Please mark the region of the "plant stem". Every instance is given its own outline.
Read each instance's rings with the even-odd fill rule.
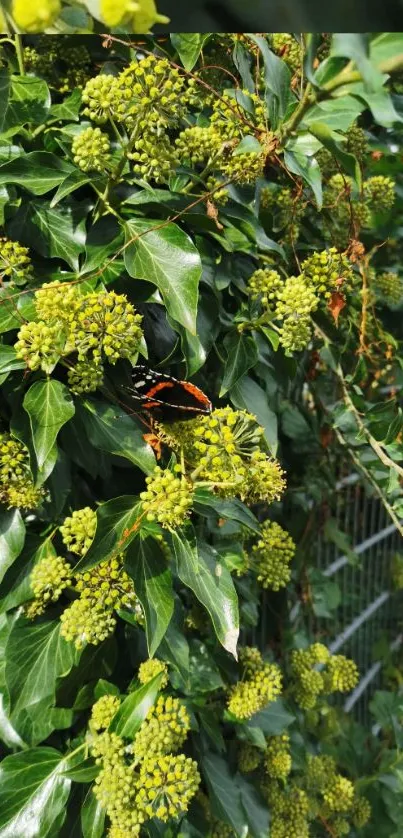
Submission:
[[[15,33],[14,38],[14,43],[19,69],[20,75],[25,75],[25,66],[24,62],[23,51],[22,40],[21,35]]]
[[[312,90],[312,85],[308,83],[302,98],[289,120],[283,126],[280,136],[281,142],[284,144],[289,137],[303,118],[306,112],[315,102],[316,97]]]

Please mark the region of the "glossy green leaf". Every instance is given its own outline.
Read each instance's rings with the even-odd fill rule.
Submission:
[[[237,596],[231,576],[226,568],[220,561],[220,557],[210,548],[205,545],[202,552],[196,550],[195,540],[189,541],[186,536],[178,531],[172,531],[170,538],[177,564],[177,573],[182,582],[192,590],[197,598],[207,610],[211,618],[217,637],[224,648],[236,657],[237,642],[239,633],[239,620]]]
[[[92,399],[86,399],[77,405],[77,415],[91,444],[96,447],[108,452],[125,458],[148,474],[155,468],[155,459],[152,449],[144,440],[142,431],[134,419],[120,408],[114,405]]]
[[[208,509],[214,510],[217,516],[238,522],[258,535],[260,532],[260,526],[255,516],[247,506],[238,499],[226,499],[213,494],[203,487],[195,489],[195,508],[199,514],[209,514]]]
[[[178,54],[186,71],[192,70],[206,41],[210,37],[209,33],[202,33],[187,32],[183,33],[170,33],[170,39],[172,44],[178,53]]]
[[[0,344],[0,375],[5,375],[12,371],[25,368],[25,362],[22,360],[17,358],[16,351],[14,347],[4,344]]]
[[[131,277],[154,283],[160,291],[169,314],[195,335],[199,279],[201,275],[201,261],[197,250],[189,236],[177,225],[170,223],[162,227],[152,220],[136,219],[128,222],[126,226],[127,232],[126,238],[125,261],[126,269]]]
[[[271,453],[275,456],[277,449],[278,442],[277,429],[277,416],[268,404],[268,396],[256,382],[248,376],[244,376],[230,391],[230,399],[234,406],[239,409],[244,409],[256,416],[258,422],[265,430],[264,436]]]
[[[6,757],[0,764],[0,838],[41,838],[47,836],[59,814],[65,807],[70,792],[70,781],[62,775],[64,764],[62,754],[50,747],[39,747]]]
[[[130,546],[126,554],[125,567],[128,573],[132,577],[137,595],[142,605],[145,617],[148,652],[150,657],[154,655],[160,644],[169,625],[174,609],[174,602],[171,572],[167,566],[167,559],[156,540],[149,537],[144,538],[140,535]]]
[[[15,509],[5,510],[3,507],[0,511],[0,582],[4,579],[5,573],[19,555],[23,547],[25,539],[25,526],[19,510]]]
[[[1,594],[0,609],[0,613],[13,609],[32,598],[32,592],[29,578],[32,568],[36,562],[47,556],[55,556],[56,552],[50,538],[46,538],[42,543],[38,537],[29,532],[26,537],[24,546],[21,552],[14,560],[7,572],[1,584],[0,590]]]
[[[224,346],[227,353],[227,359],[224,368],[224,374],[219,395],[220,398],[239,381],[242,376],[257,363],[258,355],[256,344],[252,336],[234,331],[227,335],[224,341]]]
[[[50,107],[51,101],[50,92],[47,83],[42,79],[32,76],[25,75],[20,76],[15,74],[10,77],[11,85],[9,94],[8,107],[6,111],[2,128],[2,132],[7,135],[11,136],[16,133],[22,126],[28,124],[37,125],[46,120]]]
[[[343,168],[350,176],[354,178],[359,188],[361,187],[361,171],[357,160],[353,155],[344,151],[340,144],[335,140],[329,127],[325,123],[315,122],[310,124],[309,130],[323,145],[341,164]]]
[[[320,168],[315,158],[310,156],[306,156],[299,153],[285,150],[284,155],[284,162],[287,168],[292,172],[302,177],[306,182],[311,187],[315,197],[318,211],[322,208],[322,178]]]
[[[81,825],[83,838],[100,838],[104,835],[105,821],[105,811],[101,806],[94,794],[92,788],[90,788],[87,793],[81,811]]]
[[[290,71],[284,61],[283,61],[269,49],[266,39],[260,35],[250,34],[249,37],[256,43],[260,50],[263,58],[265,75],[264,76],[266,86],[275,96],[277,100],[277,115],[278,119],[282,119],[285,115],[289,103],[294,97],[292,93],[290,85],[291,77]],[[273,127],[276,128],[277,118]]]
[[[269,810],[262,795],[256,787],[243,774],[237,773],[237,784],[240,790],[241,803],[247,819],[249,828],[249,834],[255,838],[267,838],[269,825]]]
[[[35,151],[0,165],[0,185],[13,183],[20,186],[36,195],[43,195],[62,183],[70,173],[75,171],[73,166],[53,153],[42,151]]]
[[[55,444],[57,436],[62,426],[74,415],[75,409],[70,392],[67,387],[57,380],[48,379],[44,381],[37,381],[30,388],[24,397],[23,406],[29,416],[35,452],[39,469],[43,466]]]
[[[212,753],[208,753],[201,759],[201,767],[208,790],[213,814],[220,820],[229,825],[234,829],[237,836],[243,836],[247,834],[248,824],[245,812],[241,802],[240,790],[235,777],[231,773],[227,761],[222,757]]]
[[[180,621],[180,610],[176,600],[174,614],[169,624],[158,650],[158,656],[172,665],[178,672],[186,685],[189,672],[189,646],[188,641],[183,632],[183,615]]]
[[[145,718],[149,710],[155,702],[161,685],[162,673],[160,673],[147,683],[128,695],[126,699],[121,704],[110,725],[109,730],[116,733],[122,737],[133,739]]]
[[[331,46],[331,55],[336,56],[348,57],[355,63],[364,80],[366,87],[369,92],[375,92],[382,87],[384,80],[383,76],[370,60],[369,55],[369,37],[367,33],[334,33]]]
[[[265,709],[260,712],[255,714],[247,723],[248,727],[252,728],[259,728],[267,736],[278,735],[284,732],[295,720],[295,716],[289,712],[282,698],[275,701],[270,703]]]
[[[10,78],[8,70],[5,66],[0,69],[0,131],[2,131],[7,110],[10,90]]]
[[[136,496],[120,496],[100,505],[97,511],[97,527],[94,539],[84,558],[77,563],[76,568],[80,572],[103,561],[127,548],[131,541],[137,534],[137,525],[142,507]]]
[[[79,266],[79,257],[84,252],[86,210],[83,206],[64,203],[53,210],[47,202],[31,201],[23,204],[10,225],[10,230],[16,240],[22,239],[26,244],[43,257],[50,258],[58,258],[67,263],[73,270],[77,270]]]

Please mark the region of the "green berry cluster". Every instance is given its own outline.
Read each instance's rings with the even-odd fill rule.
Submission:
[[[161,132],[178,123],[185,112],[185,104],[182,98],[186,88],[185,78],[164,58],[159,58],[154,55],[148,55],[140,60],[133,62],[119,74],[118,80],[120,97],[125,104],[124,121],[128,128],[132,128],[136,125],[143,129]]]
[[[393,304],[397,304],[401,301],[403,294],[403,286],[401,278],[399,275],[393,272],[382,272],[384,273],[377,274],[375,280],[376,289],[385,299],[387,301]]]
[[[290,773],[292,764],[290,749],[290,739],[287,733],[281,735],[269,737],[265,754],[265,771],[270,778],[285,780]]]
[[[278,782],[273,780],[266,787],[266,793],[271,812],[271,817],[270,834],[271,838],[309,838],[310,833],[308,817],[309,809],[309,802],[308,797],[304,791],[293,784],[283,789]]]
[[[261,657],[259,669],[254,663],[254,671],[249,674],[247,667],[244,673],[245,677],[230,688],[228,703],[228,710],[239,719],[248,719],[278,697],[282,689],[282,675],[280,669],[276,664],[265,663]]]
[[[94,537],[97,523],[96,512],[89,507],[73,511],[71,516],[66,517],[63,523],[59,528],[63,542],[69,551],[80,556],[84,556],[91,544]]]
[[[157,183],[166,183],[178,165],[179,159],[175,149],[167,136],[160,136],[150,133],[137,140],[134,144],[134,150],[128,153],[128,157],[133,163],[133,171],[134,175],[148,181],[154,180]]]
[[[140,812],[149,818],[155,817],[165,822],[186,812],[200,784],[200,777],[196,762],[183,754],[177,755],[160,755],[155,757],[149,756],[143,761],[140,768],[139,789],[136,799],[136,804]]]
[[[349,153],[354,155],[362,165],[369,152],[369,146],[365,132],[361,127],[354,123],[346,132],[346,149]]]
[[[295,554],[295,543],[289,534],[277,522],[266,521],[262,526],[261,536],[256,544],[252,548],[252,566],[262,587],[277,591],[288,584],[291,576],[289,565]]]
[[[181,163],[186,164],[196,165],[205,163],[218,154],[222,146],[223,142],[219,133],[211,126],[204,127],[198,126],[194,126],[182,130],[175,142],[176,147]]]
[[[7,279],[11,285],[20,285],[24,284],[32,279],[32,266],[28,248],[27,248],[15,241],[10,240],[4,237],[0,237],[0,280]]]
[[[283,285],[283,281],[278,271],[270,269],[257,269],[249,278],[247,284],[247,289],[252,299],[257,299],[265,309],[274,308],[279,294]]]
[[[326,299],[330,298],[333,291],[350,289],[353,281],[353,274],[350,262],[343,253],[339,253],[334,246],[326,250],[319,252],[315,252],[302,263],[302,271],[314,288],[316,292]]]
[[[257,94],[253,94],[246,90],[238,91],[234,96],[232,91],[224,90],[221,97],[215,99],[211,119],[211,124],[220,136],[223,142],[227,144],[234,139],[241,140],[243,136],[251,133],[251,129],[256,133],[265,133],[267,129],[267,115],[264,103]],[[230,144],[226,148],[234,147]]]
[[[186,740],[190,727],[190,719],[185,705],[176,698],[160,696],[148,713],[137,734],[133,747],[133,751],[137,761],[141,760],[149,755],[154,756],[158,754],[171,754],[177,752]]]
[[[44,497],[44,489],[36,488],[33,483],[29,465],[29,454],[27,449],[23,444],[6,433],[0,433],[0,502],[11,508],[34,509],[40,505]]]
[[[294,73],[301,70],[302,59],[303,55],[302,47],[292,35],[288,33],[273,33],[271,36],[271,40],[274,51],[281,57]]]
[[[54,282],[43,285],[35,294],[35,304],[40,320],[22,324],[15,347],[18,358],[22,358],[31,370],[41,369],[48,373],[52,372],[59,360],[73,353],[77,355],[77,361],[69,371],[69,381],[74,392],[87,392],[95,389],[103,377],[103,359],[114,365],[119,358],[131,358],[137,354],[142,337],[141,317],[124,295],[105,291],[82,294],[75,286]]]
[[[156,521],[166,528],[182,526],[191,512],[193,501],[193,486],[184,475],[177,476],[169,469],[162,469],[157,466],[151,475],[146,478],[146,489],[139,494],[142,501],[142,507],[148,521]],[[181,473],[181,466],[176,468]]]
[[[82,101],[85,106],[83,113],[97,124],[104,124],[110,119],[119,119],[119,116],[124,117],[125,110],[124,103],[120,101],[119,94],[119,86],[117,77],[106,74],[101,74],[93,78],[89,79],[82,93]]]
[[[291,655],[292,692],[296,701],[302,708],[307,709],[315,707],[319,694],[329,694],[337,691],[346,692],[354,688],[358,680],[358,670],[354,662],[342,655],[331,655],[327,647],[319,643],[315,643],[306,649],[294,650]],[[321,671],[315,668],[319,664],[323,667]]]
[[[254,771],[260,764],[262,760],[263,753],[260,749],[249,742],[243,742],[239,748],[237,757],[238,767],[242,773],[249,773]]]
[[[371,177],[364,182],[364,195],[371,209],[375,212],[385,212],[391,209],[395,201],[395,181],[387,176],[380,175]]]
[[[290,352],[301,351],[308,345],[312,332],[310,313],[315,311],[319,304],[319,300],[313,289],[304,276],[288,277],[279,294],[274,317],[282,322],[280,333],[280,341],[285,350]]]
[[[50,555],[40,560],[34,567],[30,576],[30,586],[35,599],[27,608],[27,615],[32,618],[44,612],[46,606],[52,602],[56,602],[60,597],[64,589],[68,587],[73,587],[73,576],[71,566],[63,557]]]
[[[244,646],[239,648],[239,662],[242,668],[243,676],[250,677],[255,675],[262,669],[263,663],[263,659],[261,653],[257,647],[248,646]]]
[[[108,168],[110,161],[110,141],[108,135],[103,133],[99,127],[94,128],[89,127],[74,137],[72,145],[72,152],[74,161],[84,172],[93,171],[104,172]]]
[[[138,676],[140,683],[146,684],[159,674],[162,674],[162,678],[160,684],[160,689],[164,689],[168,683],[168,667],[165,662],[155,658],[144,661],[139,667]]]
[[[216,204],[220,205],[224,205],[228,202],[229,198],[229,193],[227,188],[221,185],[225,182],[218,177],[212,176],[207,177],[206,184],[206,188],[208,192],[212,192],[215,193],[211,196],[211,200]]]
[[[81,649],[86,644],[98,645],[105,640],[114,630],[117,623],[112,610],[107,610],[103,608],[101,603],[93,603],[90,599],[81,597],[70,604],[61,615],[61,636],[66,640],[74,643],[77,649]]]
[[[220,170],[226,179],[232,180],[241,185],[247,185],[255,182],[263,173],[265,158],[263,151],[259,152],[244,152],[237,154],[233,153],[227,161],[220,163]]]
[[[119,696],[108,694],[103,696],[93,705],[91,713],[90,726],[92,731],[106,730],[109,726],[119,707],[121,702]]]

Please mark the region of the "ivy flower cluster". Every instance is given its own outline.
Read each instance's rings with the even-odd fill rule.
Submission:
[[[25,445],[7,433],[0,433],[0,502],[10,508],[34,509],[40,505],[46,495],[42,487],[36,488],[33,482],[29,464],[29,452]]]
[[[146,478],[146,489],[139,494],[142,501],[142,507],[148,521],[156,521],[166,528],[177,527],[181,526],[189,515],[192,507],[193,499],[193,485],[182,473],[181,465],[173,468],[179,476],[168,469],[162,469],[157,466],[152,474]]]
[[[347,692],[355,687],[358,681],[358,670],[356,664],[351,660],[342,655],[331,655],[327,647],[320,643],[314,643],[306,649],[294,650],[291,654],[290,668],[292,681],[291,690],[295,700],[301,708],[308,709],[315,707],[318,697],[322,694],[326,695],[336,692]],[[321,669],[316,668],[319,664]]]
[[[356,236],[362,228],[367,230],[373,226],[375,215],[386,213],[392,209],[395,201],[395,181],[390,176],[376,175],[365,179],[361,190],[359,191],[352,178],[336,171],[330,176],[324,190],[324,211],[329,214],[329,222],[324,231],[325,235],[330,238],[339,249],[346,249],[353,229]]]
[[[139,835],[141,824],[155,817],[166,822],[185,813],[200,784],[200,777],[196,761],[178,752],[184,743],[190,728],[190,719],[184,704],[171,696],[160,696],[148,712],[133,741],[128,742],[116,734],[107,732],[107,728],[120,705],[118,696],[104,696],[93,706],[90,723],[89,744],[100,770],[95,782],[94,791],[96,798],[105,809],[112,825],[109,834],[135,836]]]
[[[9,286],[20,286],[25,284],[33,278],[33,269],[31,259],[29,253],[29,249],[17,242],[1,236],[0,241],[0,278],[4,284],[5,280]]]
[[[61,38],[55,34],[35,38],[35,46],[25,46],[23,52],[24,63],[26,70],[31,72],[47,81],[48,85],[63,94],[77,89],[82,90],[90,76],[91,66],[91,56],[86,46],[82,44],[76,44],[74,38],[65,37]]]
[[[253,649],[255,661],[251,671],[250,663],[243,667],[245,675],[234,686],[230,688],[228,702],[228,710],[239,719],[248,719],[267,705],[275,700],[282,692],[282,676],[280,668],[276,664],[265,663],[257,649]]]
[[[403,295],[403,285],[401,277],[397,274],[393,272],[384,272],[376,274],[375,281],[376,290],[388,303],[397,304],[401,302]]]
[[[147,33],[156,24],[162,24],[169,23],[169,18],[159,13],[154,0],[100,0],[99,12],[103,23],[112,28],[122,26],[129,26],[131,31],[135,33]],[[61,0],[40,0],[30,5],[21,0],[13,0],[11,7],[12,18],[20,31],[28,33],[35,33],[44,32],[53,27],[62,13],[63,8]]]
[[[69,359],[68,379],[73,392],[81,393],[93,391],[103,380],[104,361],[114,365],[119,358],[134,358],[137,354],[142,339],[141,318],[125,295],[105,291],[82,294],[77,286],[65,285],[58,282],[44,284],[35,294],[35,307],[40,320],[24,323],[19,330],[15,347],[17,357],[23,359],[31,371],[41,369],[48,374],[52,372],[59,361],[73,354],[77,360],[72,364]]]
[[[251,554],[246,561],[257,576],[257,581],[263,588],[277,591],[286,586],[290,580],[291,576],[290,564],[295,554],[296,546],[288,532],[277,523],[268,520],[263,523],[259,540],[252,547]]]

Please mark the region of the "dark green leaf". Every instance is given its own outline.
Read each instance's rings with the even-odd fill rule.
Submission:
[[[47,836],[59,814],[65,807],[70,789],[70,782],[63,774],[64,764],[62,755],[51,747],[37,747],[19,754],[14,754],[5,758],[0,765],[0,838],[25,838],[29,836],[41,838]]]
[[[158,655],[176,668],[184,682],[187,682],[189,670],[189,644],[183,632],[183,626],[179,618],[179,609],[177,601],[176,608],[167,630],[158,650]]]
[[[125,458],[148,474],[155,468],[155,458],[151,447],[144,441],[143,434],[133,418],[117,406],[92,399],[87,399],[77,405],[77,415],[83,426],[87,436],[92,445],[105,451]]]
[[[202,770],[209,792],[209,799],[211,803],[213,814],[220,820],[232,826],[238,836],[246,835],[248,826],[247,819],[241,801],[240,790],[235,778],[231,775],[228,763],[221,757],[215,754],[209,753],[202,758],[201,765]]]
[[[62,183],[70,173],[75,171],[73,166],[66,161],[52,153],[43,151],[29,153],[8,162],[0,166],[0,185],[13,183],[21,186],[36,195],[43,195]]]
[[[282,699],[281,698],[269,704],[263,711],[255,714],[247,725],[251,728],[255,727],[261,729],[265,735],[278,735],[284,732],[295,720],[295,716],[288,711]]]
[[[105,815],[105,811],[100,805],[91,788],[89,789],[85,798],[81,811],[81,825],[83,838],[100,838],[104,835]]]
[[[384,77],[370,60],[369,55],[369,36],[365,33],[334,33],[331,46],[331,55],[336,56],[347,57],[354,61],[365,82],[366,89],[370,92],[374,92],[382,87],[384,81]]]
[[[344,169],[356,182],[359,188],[361,188],[361,171],[358,162],[354,156],[344,151],[338,142],[334,138],[331,129],[325,123],[315,122],[310,124],[309,129],[312,134],[319,140],[327,150],[331,152],[336,159],[340,162]]]
[[[269,49],[267,42],[261,35],[250,34],[250,38],[257,44],[262,53],[265,72],[265,82],[266,88],[274,94],[278,103],[278,118],[281,120],[285,115],[289,102],[294,100],[290,85],[291,77],[290,71],[285,63]],[[277,119],[272,127],[277,128]]]
[[[120,706],[110,725],[109,730],[116,733],[122,737],[133,739],[145,718],[149,710],[154,704],[161,685],[162,673],[161,673],[132,693],[130,693]]]
[[[224,374],[219,395],[220,398],[230,389],[234,386],[245,373],[257,363],[258,357],[257,348],[253,337],[244,334],[237,331],[233,331],[227,335],[224,341],[224,346],[227,353],[227,360],[224,369]]]
[[[94,539],[85,557],[78,562],[76,569],[80,571],[92,567],[114,555],[126,548],[137,533],[137,524],[141,510],[141,506],[136,496],[121,496],[100,505],[97,511],[97,527]]]
[[[248,823],[251,837],[256,838],[264,838],[268,835],[269,819],[269,812],[266,804],[263,798],[254,785],[247,780],[247,778],[238,773],[237,778],[237,784],[240,790],[242,804]]]
[[[33,442],[39,469],[43,466],[54,446],[59,430],[74,415],[75,409],[70,392],[65,385],[56,380],[47,379],[46,381],[38,381],[32,385],[24,397],[23,406],[29,416]]]
[[[51,100],[49,89],[45,81],[36,77],[29,76],[11,75],[11,85],[8,108],[5,115],[2,131],[6,135],[11,136],[19,130],[21,126],[30,123],[37,125],[45,121],[50,108]]]
[[[264,436],[267,444],[274,457],[276,453],[278,444],[277,425],[277,417],[273,410],[269,407],[268,401],[268,397],[255,381],[248,376],[244,376],[231,390],[230,394],[230,398],[235,407],[239,409],[244,409],[256,416],[258,422],[265,430]]]
[[[320,168],[315,158],[310,156],[306,156],[302,154],[285,150],[284,157],[285,164],[289,170],[295,174],[300,175],[308,184],[312,189],[315,196],[318,212],[322,207],[322,181]]]
[[[225,499],[212,494],[208,490],[201,487],[196,489],[195,496],[195,507],[200,515],[204,513],[203,507],[212,508],[219,517],[238,522],[252,531],[258,534],[260,533],[260,527],[257,520],[251,511],[239,499]]]
[[[171,572],[167,566],[167,559],[157,541],[150,537],[144,538],[140,535],[130,546],[126,555],[125,568],[134,581],[136,593],[142,605],[145,617],[148,651],[150,658],[154,655],[162,640],[169,625],[174,609],[174,603]]]
[[[31,201],[22,205],[10,225],[10,231],[15,238],[37,251],[42,256],[48,258],[59,258],[68,264],[73,270],[77,270],[79,266],[79,255],[84,252],[86,211],[85,207],[68,205],[64,203],[56,209],[51,209],[50,205],[44,202]]]
[[[11,346],[4,344],[0,344],[0,375],[5,375],[12,371],[25,368],[25,362],[17,358],[15,349]]]
[[[7,110],[10,90],[10,80],[9,73],[6,67],[2,67],[0,70],[0,130],[2,132]]]
[[[189,236],[176,225],[171,223],[162,227],[152,220],[138,219],[127,222],[127,230],[125,256],[125,265],[130,276],[154,283],[160,291],[169,314],[194,334],[196,329],[196,317],[199,281],[201,274],[201,261],[198,252]]]
[[[188,71],[192,70],[195,65],[206,40],[210,37],[209,33],[196,33],[190,32],[188,33],[171,33],[170,38],[172,44],[178,53],[185,69]]]
[[[1,508],[0,515],[0,582],[4,579],[5,573],[19,555],[23,547],[25,539],[25,526],[19,510],[15,509],[5,510]]]

